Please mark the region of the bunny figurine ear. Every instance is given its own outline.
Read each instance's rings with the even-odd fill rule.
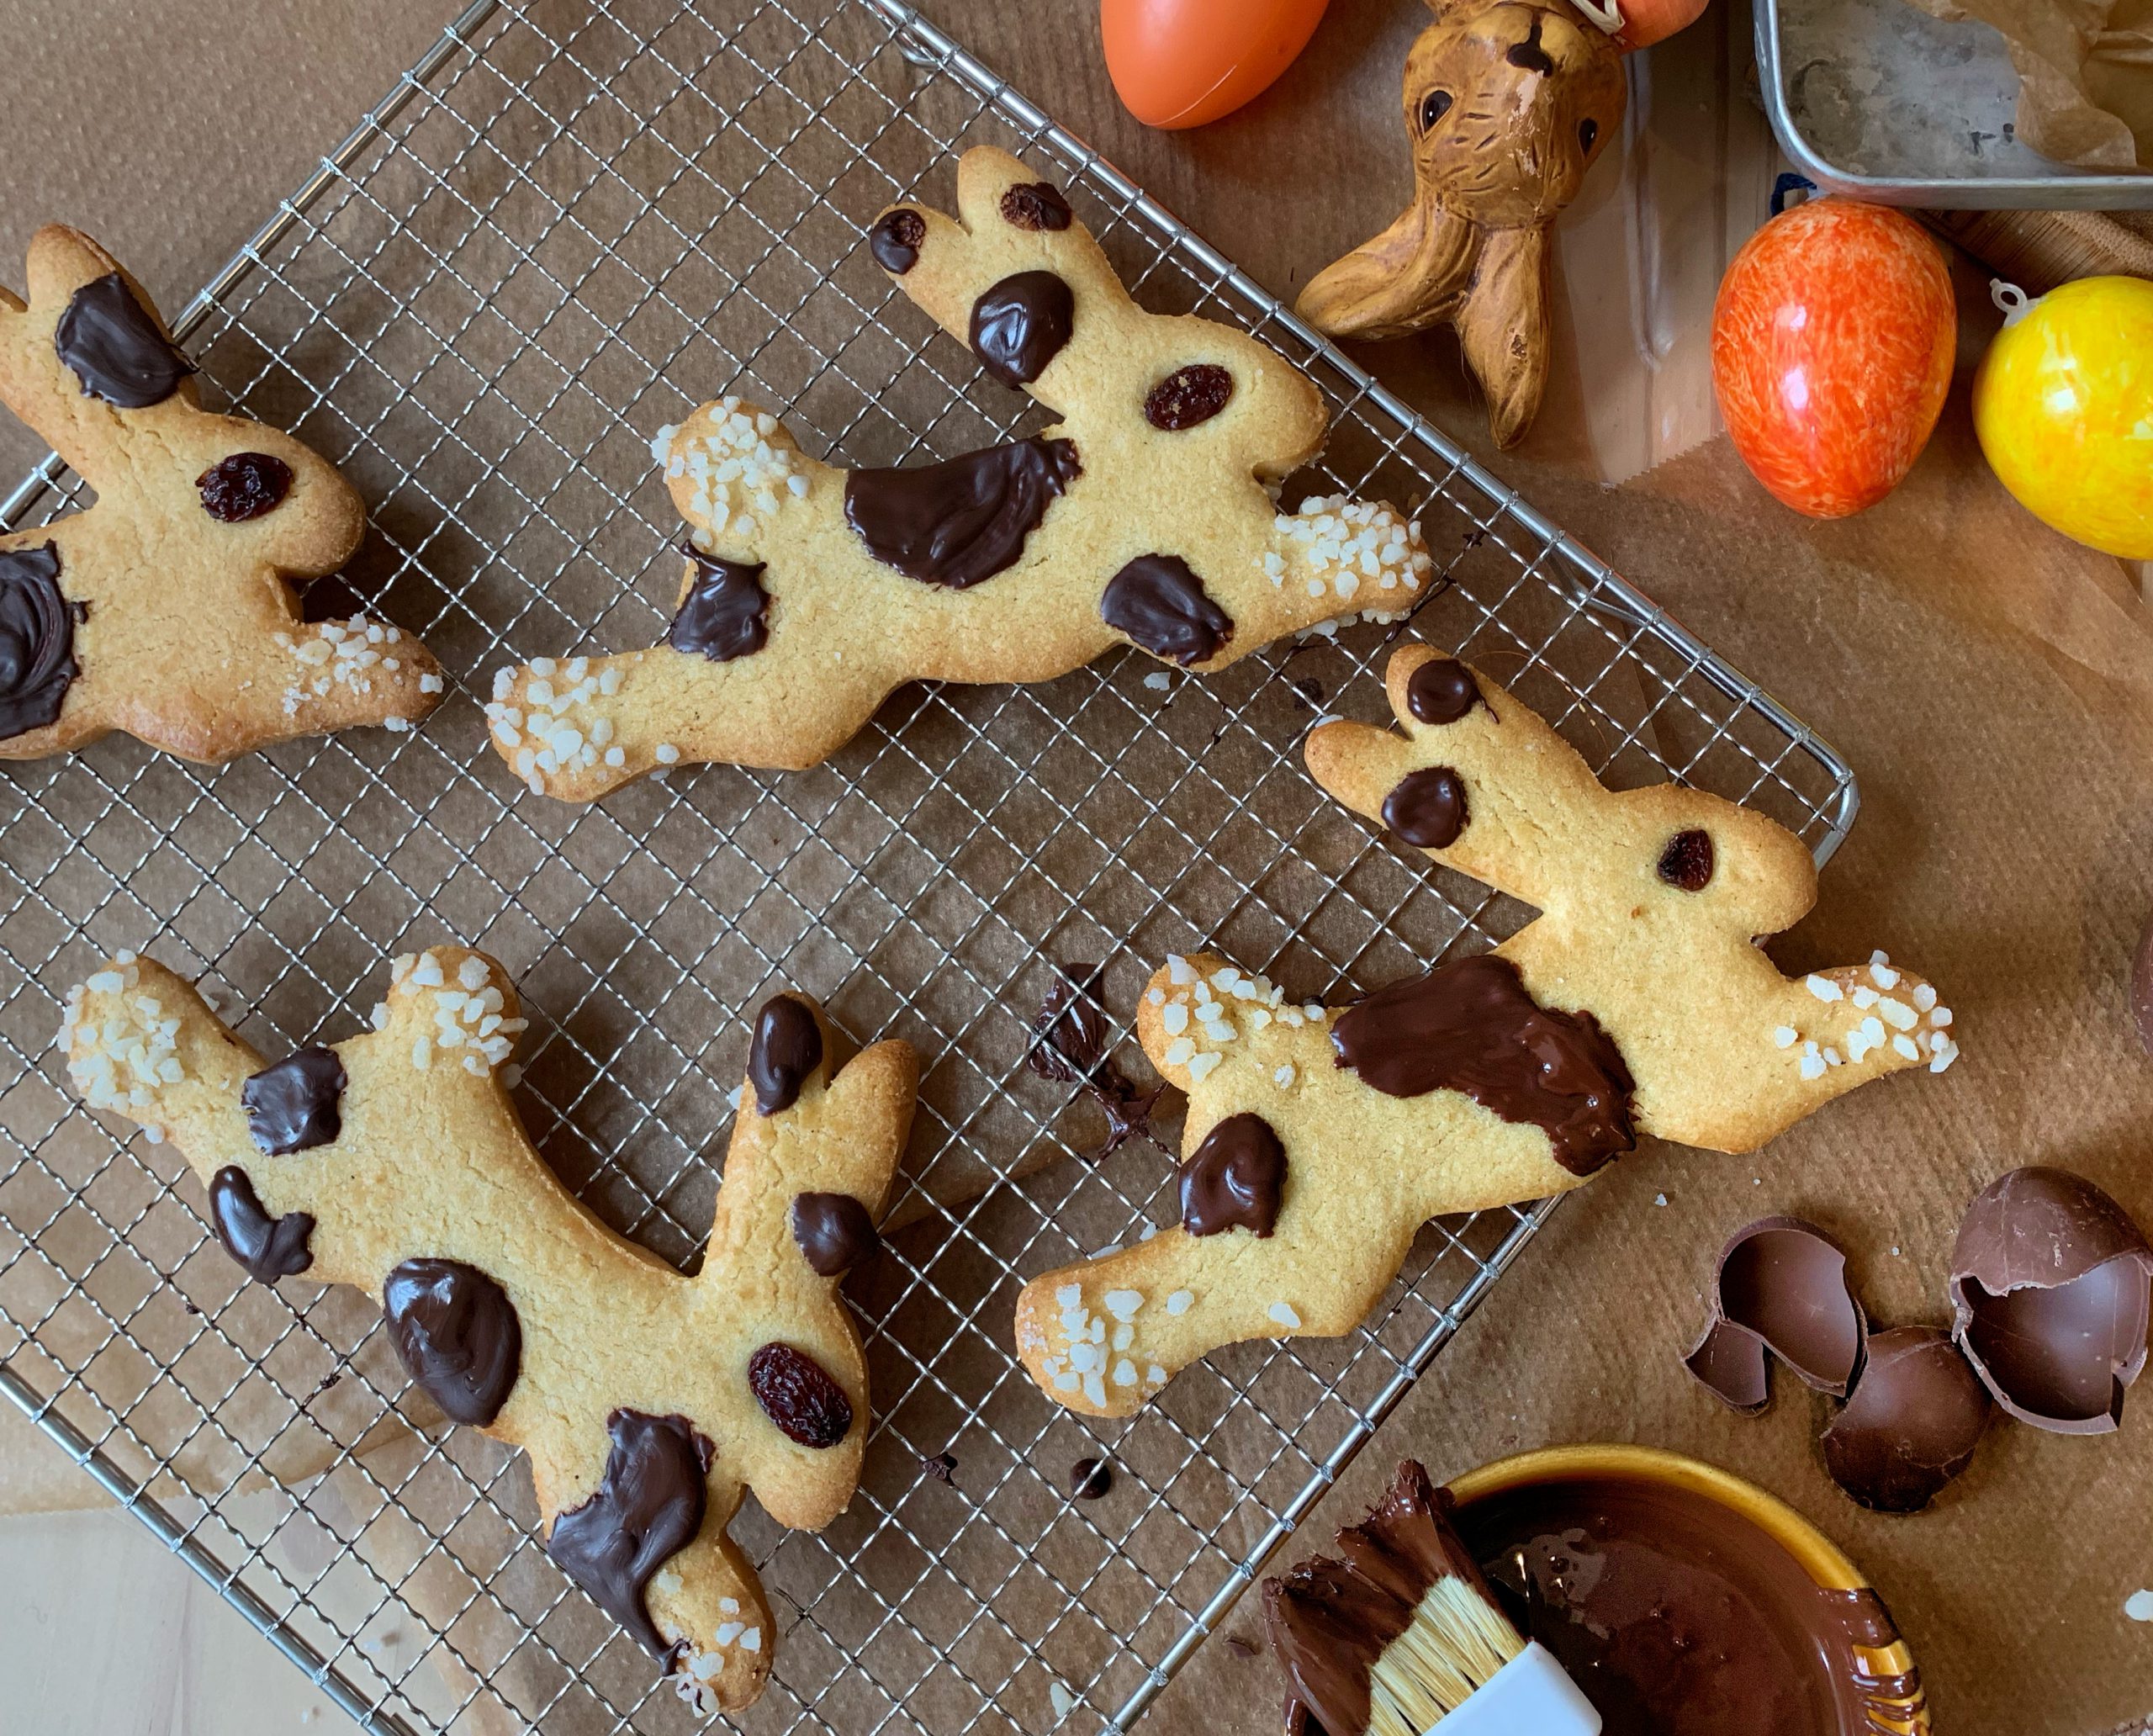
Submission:
[[[1548,370],[1548,231],[1625,116],[1627,86],[1615,38],[1568,0],[1448,0],[1412,47],[1405,69],[1402,103],[1416,169],[1415,202],[1388,230],[1321,272],[1301,295],[1297,310],[1328,336],[1393,339],[1447,321],[1457,327],[1467,365],[1489,394],[1491,428],[1499,446],[1514,445],[1536,415]]]

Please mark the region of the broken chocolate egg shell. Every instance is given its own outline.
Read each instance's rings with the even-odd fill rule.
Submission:
[[[1990,1396],[1949,1334],[1937,1328],[1915,1326],[1880,1331],[1869,1337],[1863,1369],[1847,1404],[1822,1434],[1824,1464],[1835,1481],[1857,1503],[1873,1511],[1902,1515],[1920,1511],[1970,1463],[1990,1416]]]
[[[1861,1363],[1866,1321],[1847,1283],[1844,1257],[1822,1230],[1798,1218],[1775,1216],[1754,1222],[1737,1231],[1721,1250],[1717,1268],[1711,1323],[1687,1359],[1690,1371],[1730,1405],[1743,1411],[1761,1409],[1766,1400],[1763,1352],[1769,1349],[1811,1387],[1843,1398],[1850,1389]],[[1744,1336],[1756,1342],[1754,1349],[1743,1344]]]
[[[1757,1414],[1769,1404],[1769,1379],[1764,1347],[1755,1334],[1714,1315],[1701,1339],[1685,1357],[1685,1365],[1692,1374],[1731,1408],[1745,1414]]]
[[[2153,1253],[2138,1225],[2115,1200],[2092,1183],[2067,1171],[2029,1167],[2001,1176],[1975,1198],[1960,1225],[1949,1289],[1955,1311],[1953,1336],[1997,1404],[2016,1419],[2051,1432],[2077,1434],[2106,1433],[2119,1426],[2125,1390],[2146,1363],[2149,1303],[2153,1303]]]

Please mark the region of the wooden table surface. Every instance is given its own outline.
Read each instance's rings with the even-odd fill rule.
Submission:
[[[131,0],[0,0],[15,93],[0,109],[0,262],[16,261],[37,224],[61,218],[98,233],[170,307],[178,304],[440,30],[445,0],[251,0],[242,16],[225,0],[167,0],[152,32]],[[1546,407],[1515,463],[1576,490],[1623,482],[1717,433],[1706,359],[1710,304],[1726,260],[1761,219],[1780,159],[1748,89],[1747,5],[1721,5],[1685,35],[1631,61],[1632,117],[1561,227],[1555,302],[1558,357]],[[1093,0],[919,0],[940,21],[1270,286],[1285,294],[1402,205],[1410,183],[1394,101],[1399,66],[1424,16],[1411,0],[1336,0],[1312,46],[1278,87],[1243,114],[1193,135],[1153,135],[1115,105],[1098,57]],[[0,1674],[10,1729],[261,1736],[340,1717],[231,1612],[120,1514],[95,1511],[97,1491],[41,1437],[0,1405]],[[1485,426],[1447,338],[1381,352],[1384,379],[1484,454]],[[11,426],[0,434],[0,472],[32,455],[33,443]],[[1619,1397],[1595,1398],[1622,1433]],[[2145,1701],[2153,1704],[2153,1646],[2147,1647]],[[2086,1727],[2055,1724],[2056,1736],[2090,1736]]]

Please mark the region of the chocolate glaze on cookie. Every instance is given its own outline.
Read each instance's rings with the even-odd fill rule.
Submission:
[[[1072,220],[1072,210],[1061,191],[1050,183],[1014,183],[1003,193],[999,207],[1003,220],[1013,227],[1031,231],[1066,231]]]
[[[1073,294],[1066,281],[1051,271],[1034,270],[1014,274],[992,285],[974,304],[969,326],[969,344],[986,371],[1005,384],[1018,388],[1036,381],[1069,341],[1073,329]]]
[[[85,394],[125,409],[140,409],[159,404],[172,396],[183,378],[196,370],[165,336],[154,316],[136,299],[119,271],[112,272],[77,288],[58,320],[54,345],[60,360],[77,375]]]
[[[761,651],[768,640],[767,611],[770,599],[759,581],[766,564],[732,563],[705,553],[685,540],[680,548],[695,568],[681,603],[667,632],[667,643],[676,650],[721,663]]]
[[[820,1026],[813,1013],[800,999],[780,994],[765,1003],[759,1014],[749,1057],[749,1074],[759,1113],[766,1118],[791,1107],[796,1101],[804,1082],[823,1061],[823,1044]]]
[[[1339,1066],[1354,1070],[1366,1083],[1387,1094],[1406,1098],[1442,1088],[1461,1091],[1506,1121],[1538,1125],[1548,1135],[1556,1162],[1574,1175],[1588,1175],[1634,1144],[1631,1075],[1615,1045],[1589,1010],[1572,1014],[1541,1008],[1526,992],[1515,964],[1493,954],[1447,962],[1364,998],[1341,1014],[1331,1030]]]
[[[262,516],[279,505],[287,496],[294,479],[291,466],[272,454],[245,451],[226,456],[197,478],[197,484],[204,510],[221,523],[241,523]]]
[[[267,1155],[283,1155],[331,1143],[341,1131],[340,1099],[347,1082],[342,1063],[332,1050],[317,1046],[303,1049],[245,1080],[241,1096],[253,1141]]]
[[[663,1564],[693,1540],[701,1529],[706,1502],[706,1475],[716,1453],[711,1442],[680,1415],[656,1416],[621,1408],[607,1418],[611,1445],[600,1486],[588,1501],[558,1517],[545,1548],[568,1575],[661,1662],[668,1659],[671,1649],[652,1622],[643,1598],[647,1582]]]
[[[1208,1236],[1240,1227],[1263,1238],[1272,1235],[1281,1208],[1288,1159],[1272,1126],[1255,1113],[1243,1113],[1229,1117],[1214,1126],[1182,1167],[1178,1176],[1182,1228],[1192,1236]]]
[[[68,688],[79,671],[73,655],[74,612],[58,586],[61,561],[56,545],[49,541],[40,547],[0,552],[0,738],[50,725],[60,715]]]
[[[872,1259],[880,1252],[881,1241],[872,1215],[860,1200],[846,1193],[803,1192],[794,1198],[790,1219],[792,1233],[809,1267],[821,1277],[835,1278]]]
[[[913,579],[954,590],[966,590],[1004,570],[1022,557],[1029,535],[1040,524],[1051,504],[1082,473],[1076,447],[1071,441],[1037,437],[976,451],[937,464],[849,472],[845,483],[845,516],[877,560]]]
[[[425,1257],[405,1261],[389,1273],[383,1289],[384,1313],[392,1343],[411,1379],[453,1422],[484,1427],[495,1419],[515,1384],[520,1367],[521,1331],[519,1319],[504,1289],[484,1273],[458,1261]]]
[[[213,1177],[209,1192],[212,1220],[218,1239],[230,1255],[258,1281],[267,1283],[305,1271],[313,1263],[308,1241],[316,1220],[309,1213],[294,1212],[274,1218],[266,1211],[243,1168],[227,1165]]]
[[[1473,676],[1463,663],[1451,659],[1435,659],[1420,665],[1408,680],[1407,707],[1416,721],[1432,725],[1447,725],[1462,720],[1475,705],[1484,703]]]
[[[1180,368],[1154,386],[1145,400],[1144,412],[1149,424],[1164,431],[1182,431],[1209,421],[1225,408],[1233,392],[1234,378],[1227,368],[1211,363],[1197,363]]]
[[[1407,844],[1423,849],[1446,849],[1456,841],[1468,823],[1468,807],[1465,782],[1457,771],[1447,766],[1416,770],[1404,778],[1385,799],[1381,814],[1386,826]]]
[[[1179,556],[1151,554],[1139,557],[1124,566],[1108,585],[1100,603],[1102,620],[1152,655],[1187,667],[1214,658],[1232,638],[1232,619],[1209,598],[1198,578]]]
[[[919,212],[904,207],[890,211],[879,220],[870,232],[869,243],[871,253],[881,267],[897,275],[907,274],[917,262],[918,246],[924,237],[926,225]]]

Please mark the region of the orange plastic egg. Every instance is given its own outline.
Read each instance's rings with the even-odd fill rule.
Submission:
[[[1101,14],[1107,66],[1122,102],[1137,119],[1156,128],[1179,129],[1206,124],[1247,103],[1271,84],[1303,50],[1323,15],[1328,0],[1103,0]]]
[[[1916,222],[1891,209],[1836,198],[1812,199],[1771,220],[1744,244],[1724,276],[1713,311],[1712,366],[1716,397],[1736,449],[1759,480],[1781,502],[1816,518],[1847,516],[1879,501],[1905,476],[1928,440],[1948,391],[1955,349],[1956,319],[1951,285],[1940,248]]]

